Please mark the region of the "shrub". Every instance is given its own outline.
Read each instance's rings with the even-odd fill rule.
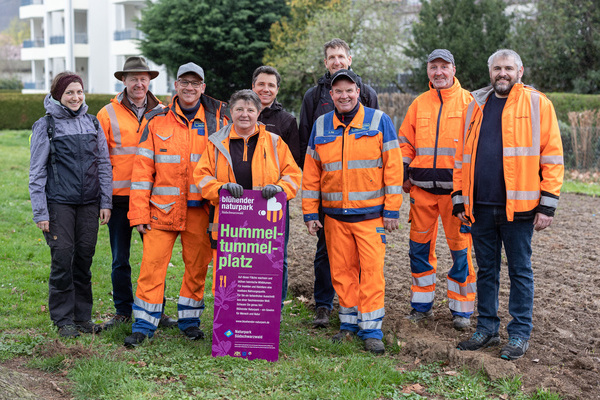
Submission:
[[[588,95],[572,93],[547,93],[547,95],[552,102],[554,106],[559,120],[565,121],[569,121],[568,112],[578,112],[588,110],[595,110],[600,109],[600,95]]]
[[[45,111],[43,103],[46,94],[0,93],[0,130],[7,129],[31,129],[33,124],[40,118],[45,115]],[[106,105],[114,95],[104,94],[86,94],[86,102],[88,106],[88,113],[96,115],[100,109]],[[161,98],[163,102],[167,99]]]

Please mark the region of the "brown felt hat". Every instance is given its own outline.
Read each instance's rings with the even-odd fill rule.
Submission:
[[[122,81],[123,74],[128,73],[139,73],[144,72],[149,73],[151,79],[156,78],[160,72],[151,70],[150,69],[146,61],[143,57],[137,56],[127,57],[122,71],[118,71],[114,73],[115,78]]]

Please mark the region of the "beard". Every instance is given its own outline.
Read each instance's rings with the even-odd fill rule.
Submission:
[[[507,96],[510,92],[516,81],[511,80],[509,79],[508,83],[503,82],[499,82],[500,78],[497,78],[495,82],[493,83],[493,87],[496,94],[503,96]]]

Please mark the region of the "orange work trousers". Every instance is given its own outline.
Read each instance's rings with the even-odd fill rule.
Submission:
[[[186,231],[169,231],[157,229],[150,229],[144,236],[142,261],[133,308],[134,310],[135,322],[132,328],[133,333],[137,331],[149,335],[156,329],[162,312],[164,291],[164,284],[167,270],[171,257],[176,238],[181,236],[182,256],[185,268],[178,301],[178,312],[179,328],[183,330],[190,326],[198,326],[200,316],[204,308],[203,298],[208,264],[212,258],[212,254],[209,237],[207,233],[208,223],[208,213],[205,207],[188,207],[186,218]]]
[[[449,307],[453,315],[458,315],[469,318],[474,310],[474,303],[476,291],[476,278],[471,255],[472,241],[470,233],[470,227],[462,225],[461,221],[452,215],[452,203],[450,195],[443,195],[433,194],[413,185],[410,192],[410,210],[409,221],[411,225],[410,234],[410,263],[412,276],[411,297],[411,307],[420,312],[425,312],[431,309],[434,299],[436,282],[437,260],[435,251],[438,228],[438,218],[441,217],[446,239],[454,262],[448,273],[448,286],[447,291]]]
[[[374,338],[379,339],[383,337],[381,329],[384,312],[385,281],[383,270],[384,264],[386,236],[383,226],[383,217],[353,223],[340,221],[326,215],[324,227],[330,264],[331,275],[333,286],[338,296],[340,306],[339,315],[342,329],[357,332],[360,339]]]

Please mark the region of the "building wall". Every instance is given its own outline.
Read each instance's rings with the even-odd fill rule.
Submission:
[[[31,0],[19,8],[20,18],[30,23],[31,29],[31,38],[24,42],[21,58],[30,62],[32,73],[29,81],[24,82],[24,93],[47,93],[53,77],[68,68],[81,76],[87,93],[96,93],[115,94],[122,90],[122,85],[113,75],[115,71],[122,69],[125,59],[130,56],[140,55],[136,39],[141,37],[141,33],[136,30],[134,19],[139,17],[146,2],[138,0]],[[168,94],[170,90],[166,69],[149,62],[151,69],[158,70],[160,74],[151,84],[151,90],[158,95]],[[74,9],[72,14],[68,12],[70,6]]]

